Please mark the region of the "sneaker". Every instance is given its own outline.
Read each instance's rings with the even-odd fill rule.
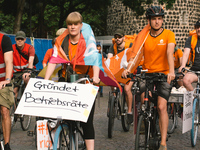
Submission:
[[[100,93],[100,97],[103,97],[103,93]]]
[[[167,150],[167,146],[161,145],[160,144],[159,150]]]
[[[128,123],[130,124],[133,123],[133,114],[127,114]]]
[[[11,150],[11,149],[8,143],[4,145],[4,150]]]

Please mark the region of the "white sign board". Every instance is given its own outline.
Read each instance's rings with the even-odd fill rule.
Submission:
[[[190,92],[184,92],[184,98],[183,102],[184,100],[183,111],[183,124],[182,133],[184,133],[192,129],[192,115],[193,107],[192,109],[193,105],[193,94],[194,92],[192,91]]]
[[[49,135],[47,124],[47,120],[38,120],[37,123],[37,129],[36,127],[37,131],[36,130],[37,134],[37,150],[46,150],[53,149],[53,145]],[[51,131],[52,140],[53,138],[54,140],[55,132],[56,130],[55,130]],[[58,148],[59,146],[59,142],[57,146]]]
[[[94,102],[96,95],[98,91],[98,87],[91,84],[82,84],[74,83],[60,82],[56,82],[48,80],[31,78],[28,83],[15,113],[18,114],[22,114],[34,116],[48,117],[53,118],[57,118],[69,120],[75,120],[85,122],[87,122],[88,117]]]

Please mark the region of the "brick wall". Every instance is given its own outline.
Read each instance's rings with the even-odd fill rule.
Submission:
[[[186,40],[189,35],[189,31],[193,30],[194,29],[194,25],[197,20],[200,19],[200,0],[176,0],[172,8],[167,10],[165,9],[165,16],[163,26],[164,28],[169,29],[175,33],[177,45],[182,49],[184,49],[185,40]],[[107,25],[108,35],[113,35],[115,30],[118,28],[120,28],[124,30],[126,35],[127,34],[134,34],[134,33],[138,34],[143,28],[147,23],[147,21],[145,15],[139,16],[137,19],[135,13],[128,7],[124,6],[122,2],[118,0],[113,0],[110,7],[108,8]],[[159,5],[157,0],[154,0],[153,5]],[[150,6],[146,5],[145,7],[146,9]],[[165,8],[165,6],[166,5],[160,5],[161,6]]]

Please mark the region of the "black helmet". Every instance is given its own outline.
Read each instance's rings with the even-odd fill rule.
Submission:
[[[146,12],[146,16],[148,20],[151,16],[164,16],[164,10],[159,6],[152,6],[148,8]]]
[[[199,19],[196,23],[196,24],[193,25],[195,26],[200,26],[200,20]]]

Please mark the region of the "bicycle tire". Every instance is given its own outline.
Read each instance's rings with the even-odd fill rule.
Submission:
[[[56,130],[53,142],[53,150],[57,150],[58,140],[59,140],[59,147],[58,149],[61,150],[73,150],[75,149],[75,145],[74,140],[72,135],[72,131],[70,130],[68,125],[64,124],[62,125],[65,133],[68,132],[68,134],[66,134],[66,136],[67,144],[65,141],[64,145],[62,140],[63,140],[62,136],[63,138],[62,128],[60,124]]]
[[[23,131],[27,131],[30,126],[31,120],[31,116],[27,115],[21,115],[20,117],[20,121],[21,127]]]
[[[122,127],[125,132],[128,132],[130,128],[130,123],[129,125],[127,115],[128,109],[127,102],[126,101],[124,92],[123,91],[121,98],[121,119]]]
[[[177,110],[176,105],[173,103],[168,103],[167,106],[168,118],[169,116],[168,128],[167,132],[168,134],[172,134],[174,131],[176,126],[177,118],[178,120],[176,112]]]
[[[75,140],[75,149],[77,150],[81,149],[79,150],[86,150],[86,146],[85,141],[83,137],[83,133],[82,128],[80,129],[79,127],[74,134]]]
[[[146,133],[145,129],[146,130],[144,122],[144,117],[145,116],[141,115],[139,117],[136,133],[135,142],[135,150],[146,150]]]
[[[193,102],[193,109],[192,118],[192,122],[191,137],[191,144],[193,148],[196,144],[198,131],[199,119],[199,101],[196,97]]]
[[[114,125],[114,121],[116,113],[115,106],[116,105],[115,102],[116,104],[115,99],[117,97],[113,96],[112,97],[112,98],[110,102],[109,114],[108,121],[108,137],[111,138],[112,138],[113,131]]]
[[[17,117],[14,113],[16,109],[15,102],[11,108],[10,107],[10,112],[11,126],[11,131],[12,129],[15,125],[17,120]]]
[[[37,149],[37,121],[34,128],[35,140],[35,146]]]

